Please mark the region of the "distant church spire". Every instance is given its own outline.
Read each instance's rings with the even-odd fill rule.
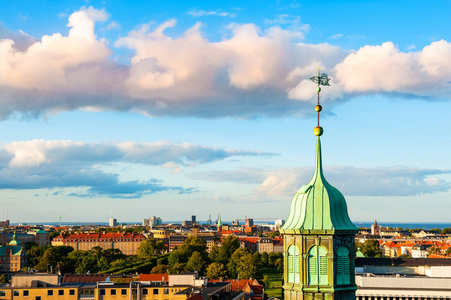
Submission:
[[[217,225],[218,229],[220,227],[222,227],[222,225],[221,216],[219,212],[218,217]]]

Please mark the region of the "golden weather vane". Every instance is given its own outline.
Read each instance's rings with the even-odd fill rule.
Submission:
[[[317,97],[318,101],[316,107],[315,105],[315,110],[317,113],[317,127],[314,128],[314,134],[317,136],[321,136],[323,133],[323,129],[320,125],[319,120],[319,115],[322,109],[322,107],[320,104],[319,96],[321,91],[321,89],[320,85],[326,86],[330,86],[329,83],[330,79],[326,73],[321,73],[320,75],[320,70],[321,70],[318,65],[318,70],[317,76],[314,76],[309,79],[316,83],[317,83]]]

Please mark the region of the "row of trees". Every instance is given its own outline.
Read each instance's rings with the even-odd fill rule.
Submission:
[[[126,264],[127,257],[118,249],[108,249],[104,250],[99,247],[95,247],[88,251],[80,250],[75,250],[69,246],[55,246],[47,246],[33,247],[27,251],[28,267],[42,271],[58,270],[64,273],[85,273],[89,272],[93,273],[101,271],[105,271],[117,266]]]
[[[261,255],[257,252],[253,253],[249,250],[245,248],[240,248],[240,244],[239,239],[235,236],[227,236],[219,247],[216,243],[208,254],[205,241],[197,237],[190,237],[185,240],[184,244],[172,251],[168,258],[167,265],[159,265],[156,271],[160,272],[165,270],[170,273],[191,272],[196,271],[210,279],[227,278],[262,278],[261,269],[268,267],[277,268],[283,271],[283,261],[281,253],[264,253]]]
[[[153,239],[148,239],[139,245],[137,255],[126,256],[118,249],[103,249],[99,247],[95,247],[88,251],[76,250],[68,246],[33,246],[27,252],[29,267],[42,271],[58,270],[62,273],[95,273],[99,272],[112,273],[142,272],[159,273],[169,273],[174,274],[184,272],[192,272],[196,271],[200,274],[212,279],[223,278],[261,278],[261,268],[276,268],[283,271],[283,261],[281,253],[253,253],[245,248],[240,248],[239,239],[235,236],[229,236],[223,240],[221,246],[215,245],[210,253],[208,253],[205,241],[197,237],[189,237],[184,243],[169,254],[161,255],[166,251],[164,242]]]

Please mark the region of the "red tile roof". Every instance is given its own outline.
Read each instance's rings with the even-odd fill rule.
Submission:
[[[229,279],[227,280],[222,280],[224,282],[231,282],[232,284],[232,290],[235,291],[243,290],[248,284],[252,284],[254,281],[255,280],[245,279]],[[210,279],[207,281],[212,282],[220,282],[222,281],[219,279]]]
[[[103,274],[65,274],[63,278],[62,284],[63,283],[96,283],[101,281],[105,281],[108,276],[109,275]]]
[[[139,281],[144,281],[159,282],[163,282],[164,279],[164,282],[168,282],[169,276],[169,274],[140,274],[139,277]]]
[[[204,298],[200,293],[196,293],[198,294],[195,294],[192,296],[186,299],[189,300],[206,300],[206,298]]]

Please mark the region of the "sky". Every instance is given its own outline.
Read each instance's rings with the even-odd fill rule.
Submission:
[[[164,222],[189,219],[194,213],[198,220],[216,219],[219,212],[223,220],[251,218],[258,220],[286,219],[293,194],[312,177],[316,142],[313,129],[316,125],[316,86],[309,79],[319,68],[331,77],[330,86],[323,87],[321,94],[321,113],[323,165],[326,179],[345,195],[350,217],[355,222],[448,222],[451,205],[451,140],[448,135],[451,130],[451,1],[188,1],[44,1],[0,0],[0,204],[2,215],[16,223],[61,221],[66,222],[107,222],[111,216],[122,222],[138,222],[151,216],[160,216]]]

